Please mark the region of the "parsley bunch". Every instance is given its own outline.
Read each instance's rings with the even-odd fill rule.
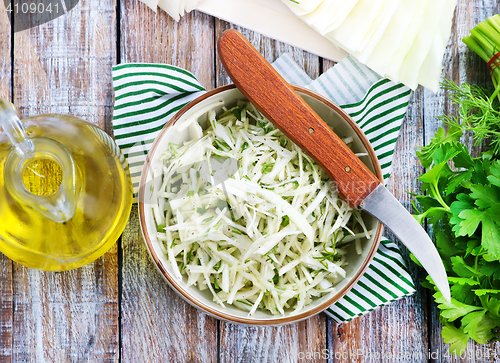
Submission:
[[[417,195],[414,207],[417,212],[415,218],[422,224],[426,219],[434,231],[436,245],[448,275],[452,298],[450,304],[445,300],[428,276],[422,285],[435,291],[434,297],[440,311],[440,319],[443,324],[442,334],[445,342],[451,344],[450,352],[458,354],[465,348],[470,338],[482,344],[500,338],[500,159],[496,154],[498,147],[500,115],[485,91],[465,85],[460,87],[449,81],[443,86],[454,91],[451,96],[452,102],[459,104],[459,118],[443,118],[450,126],[447,133],[440,127],[431,143],[416,153],[427,172],[418,179],[423,182],[422,189],[423,195]],[[459,141],[464,131],[473,130],[478,120],[488,120],[480,124],[480,135],[475,134],[475,138],[492,137],[492,149],[484,152],[478,157],[473,158],[466,146]],[[494,121],[493,114],[498,118]]]

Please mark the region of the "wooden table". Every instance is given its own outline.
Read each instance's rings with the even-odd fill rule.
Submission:
[[[448,349],[441,337],[438,313],[429,293],[419,286],[415,295],[372,312],[347,324],[338,325],[322,313],[301,323],[278,327],[248,327],[217,321],[185,303],[169,288],[151,263],[140,233],[136,208],[120,241],[104,256],[83,268],[63,273],[49,273],[28,269],[0,255],[0,362],[15,362],[293,362],[297,361],[360,362],[491,361],[500,362],[500,344],[481,345],[469,343],[467,359],[447,358]],[[111,133],[113,98],[111,66],[121,62],[156,62],[173,64],[193,72],[208,90],[230,82],[215,54],[214,44],[219,35],[232,25],[195,11],[176,23],[161,10],[156,14],[137,0],[82,0],[69,14],[41,26],[12,34],[4,4],[0,1],[0,97],[11,99],[24,117],[49,112],[72,114],[87,119]],[[416,178],[423,170],[415,156],[415,148],[428,142],[440,124],[436,117],[444,112],[457,113],[442,91],[436,94],[419,87],[413,94],[397,146],[390,189],[404,205],[410,208],[410,197],[406,192],[420,190]],[[466,81],[486,86],[491,83],[484,62],[469,52],[461,40],[477,23],[500,11],[498,0],[459,0],[451,37],[444,60],[444,76],[459,81]],[[244,34],[271,62],[286,51],[314,78],[331,67],[334,63],[241,28]],[[406,256],[413,278],[417,282],[420,274]]]

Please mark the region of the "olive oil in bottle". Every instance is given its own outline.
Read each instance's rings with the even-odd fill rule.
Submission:
[[[106,252],[117,240],[125,227],[129,216],[133,197],[131,181],[127,164],[121,152],[111,137],[95,126],[76,117],[52,114],[31,117],[20,122],[12,108],[0,99],[0,126],[4,129],[0,134],[0,251],[15,261],[32,268],[55,271],[77,268],[96,259]]]

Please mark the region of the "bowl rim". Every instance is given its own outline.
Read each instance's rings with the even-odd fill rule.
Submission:
[[[382,222],[378,221],[373,243],[370,250],[361,266],[350,283],[345,286],[329,299],[315,307],[302,313],[269,319],[259,319],[248,317],[241,317],[226,313],[220,309],[215,309],[193,296],[177,282],[164,267],[155,251],[147,229],[145,217],[145,206],[143,202],[143,191],[151,163],[152,157],[168,129],[172,126],[188,111],[202,101],[216,94],[237,88],[233,83],[209,91],[187,104],[172,117],[159,132],[146,158],[141,177],[138,200],[139,218],[142,235],[150,256],[162,276],[177,293],[192,305],[217,318],[241,324],[256,325],[275,325],[288,324],[309,318],[326,309],[345,295],[358,281],[367,269],[379,246],[383,230]],[[294,90],[317,99],[336,111],[350,126],[358,136],[366,149],[374,166],[376,177],[383,182],[383,176],[380,164],[374,150],[365,134],[347,113],[337,105],[325,97],[304,87],[291,84]]]

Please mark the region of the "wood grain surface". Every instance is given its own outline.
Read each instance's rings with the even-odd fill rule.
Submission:
[[[61,273],[47,273],[25,268],[0,255],[0,362],[264,362],[500,362],[500,343],[481,345],[470,342],[466,358],[447,357],[448,346],[442,341],[437,311],[429,293],[418,285],[416,294],[376,310],[349,323],[339,325],[322,313],[303,322],[277,327],[251,327],[219,321],[191,307],[168,287],[151,262],[143,242],[135,208],[120,242],[97,261],[77,270]],[[111,133],[113,95],[110,66],[117,63],[134,62],[155,62],[172,64],[190,70],[208,90],[230,82],[215,51],[215,42],[225,29],[236,28],[271,62],[284,53],[288,53],[314,79],[334,64],[298,49],[195,11],[176,23],[161,10],[156,13],[137,0],[82,0],[69,14],[39,27],[12,34],[4,4],[0,1],[0,96],[12,99],[23,117],[46,112],[67,113],[82,117]],[[444,112],[456,114],[456,108],[449,103],[444,92],[434,94],[420,87],[413,93],[396,148],[393,173],[388,188],[409,210],[411,197],[406,191],[418,192],[420,187],[416,178],[423,170],[415,155],[415,148],[426,144],[440,125],[436,117]],[[484,62],[470,52],[461,40],[477,23],[500,11],[498,0],[459,0],[452,35],[446,51],[443,73],[445,77],[487,86],[491,83]],[[421,274],[403,249],[412,277],[417,283]]]
[[[133,207],[130,221],[122,237],[123,260],[121,286],[121,310],[122,362],[217,362],[217,346],[218,336],[217,321],[189,305],[169,288],[156,269],[150,259],[140,232],[137,209]],[[195,75],[204,87],[211,89],[214,84],[214,51],[213,18],[194,12],[183,18],[179,23],[175,22],[162,11],[156,14],[140,2],[135,0],[121,2],[121,62],[155,62],[172,64],[189,70]],[[146,29],[143,24],[151,24]]]
[[[113,101],[110,71],[116,57],[116,31],[115,2],[106,0],[102,1],[82,1],[67,15],[38,27],[16,33],[13,38],[14,55],[13,70],[13,101],[22,117],[48,112],[67,113],[79,116],[109,131]],[[12,273],[12,287],[10,295],[13,301],[12,354],[12,362],[49,362],[88,361],[111,362],[118,360],[119,350],[119,324],[117,250],[115,246],[100,259],[80,269],[62,273],[41,272],[15,264]]]

